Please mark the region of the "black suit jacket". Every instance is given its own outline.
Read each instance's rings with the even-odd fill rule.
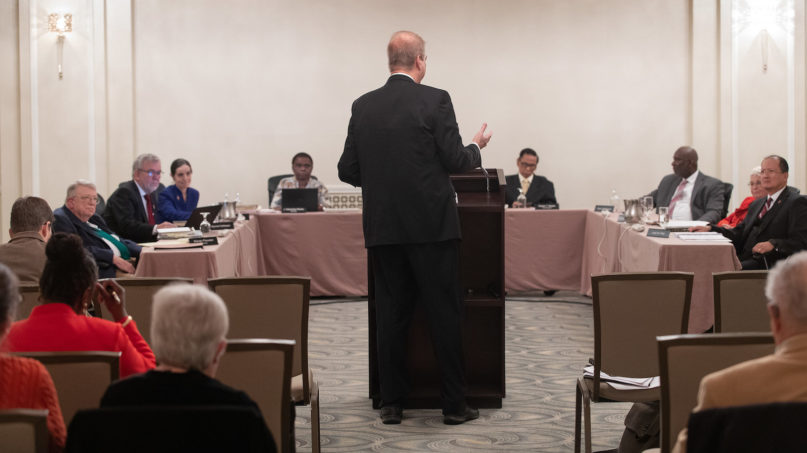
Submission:
[[[53,226],[53,231],[75,234],[81,238],[84,246],[94,258],[98,267],[100,278],[111,278],[116,276],[116,268],[113,263],[114,253],[104,241],[94,233],[92,228],[73,214],[65,205],[54,211],[55,220]],[[88,221],[107,233],[113,233],[101,216],[94,214]],[[141,249],[139,245],[129,240],[121,238],[121,242],[127,247],[132,257],[139,257]]]
[[[148,218],[136,183],[132,180],[120,184],[107,201],[107,205],[104,211],[103,216],[110,228],[120,236],[138,242],[152,242],[156,237],[153,233],[153,225],[148,224]],[[155,211],[158,203],[158,196],[164,187],[161,183],[157,190],[150,194]]]
[[[411,244],[435,242],[461,238],[454,188],[448,174],[465,172],[479,166],[481,162],[479,148],[475,145],[463,146],[450,97],[446,91],[416,83],[406,75],[392,75],[384,86],[360,97],[353,104],[344,150],[338,165],[340,180],[362,188],[363,202],[363,223],[366,247],[394,244]]]
[[[713,226],[714,230],[720,232],[734,243],[738,257],[742,261],[753,257],[752,249],[757,243],[770,241],[776,248],[765,256],[769,267],[775,262],[807,248],[807,199],[799,195],[799,191],[791,187],[787,187],[762,219],[758,221],[758,217],[768,197],[758,199],[750,204],[746,217],[735,228],[731,229]]]
[[[554,184],[545,177],[533,174],[533,179],[525,195],[527,199],[528,204],[535,206],[539,204],[558,204],[555,197]],[[511,207],[516,200],[519,194],[518,190],[521,186],[519,174],[506,176],[506,191],[505,196],[507,205]]]

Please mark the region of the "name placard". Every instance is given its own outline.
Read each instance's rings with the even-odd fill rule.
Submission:
[[[607,211],[613,213],[614,211],[614,206],[612,205],[595,205],[594,210],[596,212],[600,212]]]
[[[669,238],[670,232],[669,230],[663,229],[654,228],[650,228],[647,233],[647,237],[668,238]]]
[[[211,225],[211,229],[213,230],[217,230],[234,229],[234,222],[230,221],[223,221],[221,222],[216,222]]]
[[[204,246],[213,245],[218,245],[218,238],[214,236],[215,237],[202,237],[192,238],[188,241],[191,243],[198,243]]]
[[[623,223],[625,222],[625,218],[624,214],[619,214],[617,221],[619,223]]]

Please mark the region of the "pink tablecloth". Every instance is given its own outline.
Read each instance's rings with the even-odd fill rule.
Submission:
[[[259,271],[261,275],[311,276],[311,296],[337,295],[352,296],[363,296],[368,294],[366,250],[364,244],[361,212],[328,212],[297,214],[286,214],[270,212],[256,214],[260,235],[260,251],[262,258],[259,263]]]
[[[175,277],[192,278],[195,283],[204,284],[211,278],[223,277],[254,276],[258,275],[259,265],[257,251],[257,220],[251,219],[240,224],[233,230],[227,231],[224,236],[219,237],[219,245],[211,246],[206,246],[202,249],[186,249],[156,250],[150,247],[146,247],[142,250],[135,276],[140,277]]]
[[[694,273],[693,291],[690,311],[689,332],[700,333],[712,326],[714,320],[713,303],[712,273],[739,270],[740,266],[731,243],[695,243],[682,241],[673,235],[666,239],[646,237],[647,232],[637,232],[629,229],[627,225],[616,223],[614,215],[606,219],[594,212],[588,212],[587,217],[583,264],[583,270],[580,281],[581,292],[591,296],[590,275],[615,272],[681,271]]]

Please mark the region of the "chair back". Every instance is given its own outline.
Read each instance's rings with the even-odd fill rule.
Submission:
[[[733,184],[725,182],[723,182],[724,188],[724,196],[722,213],[721,218],[725,218],[728,214],[731,197],[733,190]]]
[[[127,311],[136,322],[139,331],[146,342],[150,344],[150,332],[153,298],[154,294],[166,285],[177,283],[182,284],[192,284],[193,280],[185,278],[132,278],[118,279],[115,281],[125,289],[125,301]],[[101,317],[108,320],[115,321],[111,316],[110,312],[104,307],[100,307]]]
[[[19,291],[21,296],[21,300],[17,307],[15,318],[15,321],[25,319],[29,316],[34,307],[39,304],[39,295],[40,295],[38,283],[28,282],[21,282],[19,285]]]
[[[98,351],[73,351],[69,352],[14,352],[15,355],[36,359],[44,365],[51,376],[59,398],[59,402],[66,425],[78,410],[98,407],[101,398],[109,385],[119,378],[119,364],[120,352]]]
[[[241,278],[221,278],[208,280],[209,287],[222,298],[227,306],[229,314],[229,338],[273,338],[294,340],[296,344],[293,359],[292,376],[303,375],[303,392],[306,397],[306,405],[310,389],[308,366],[308,336],[310,277],[243,277]]]
[[[654,272],[650,273],[623,273],[592,276],[595,346],[593,400],[599,401],[600,370],[612,376],[650,377],[659,375],[656,336],[686,333],[694,274],[679,272]]]
[[[713,273],[714,301],[714,322],[715,332],[770,332],[769,318],[766,306],[765,288],[768,271],[745,271]]]
[[[276,175],[268,178],[267,185],[268,192],[269,206],[271,206],[274,194],[276,191],[280,181],[285,178],[293,176],[293,174],[282,174],[280,175]]]
[[[697,395],[701,379],[709,373],[726,368],[735,364],[773,353],[775,347],[773,337],[767,333],[749,333],[743,334],[729,333],[727,334],[704,334],[664,336],[658,338],[658,347],[661,387],[661,452],[671,452],[680,431],[686,426],[691,412],[697,403]]]
[[[292,413],[291,388],[290,390],[292,360],[295,342],[290,340],[246,339],[228,340],[227,350],[222,357],[216,376],[222,383],[245,392],[257,403],[274,437],[278,452],[289,452],[294,450],[294,421]]]
[[[737,406],[709,409],[692,414],[689,421],[687,451],[697,453],[726,453],[743,452],[766,453],[797,452],[807,451],[807,435],[803,429],[804,421],[807,417],[807,403],[798,402]]]
[[[66,448],[66,452],[99,453],[112,451],[121,452],[261,452],[274,451],[263,420],[253,407],[228,406],[124,406],[79,411],[69,425]]]
[[[23,453],[47,453],[49,449],[49,433],[47,427],[47,419],[48,409],[10,409],[8,410],[0,410],[0,443],[4,452]]]

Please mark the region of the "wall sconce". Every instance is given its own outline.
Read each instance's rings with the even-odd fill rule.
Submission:
[[[72,13],[66,13],[60,16],[58,13],[51,13],[48,17],[48,31],[58,33],[57,50],[57,67],[59,79],[63,79],[63,50],[65,37],[64,33],[72,32]]]
[[[736,2],[737,8],[734,23],[737,32],[747,32],[759,39],[763,72],[767,74],[770,46],[776,47],[776,36],[782,36],[782,32],[792,37],[794,26],[794,9],[793,0],[744,0]]]

